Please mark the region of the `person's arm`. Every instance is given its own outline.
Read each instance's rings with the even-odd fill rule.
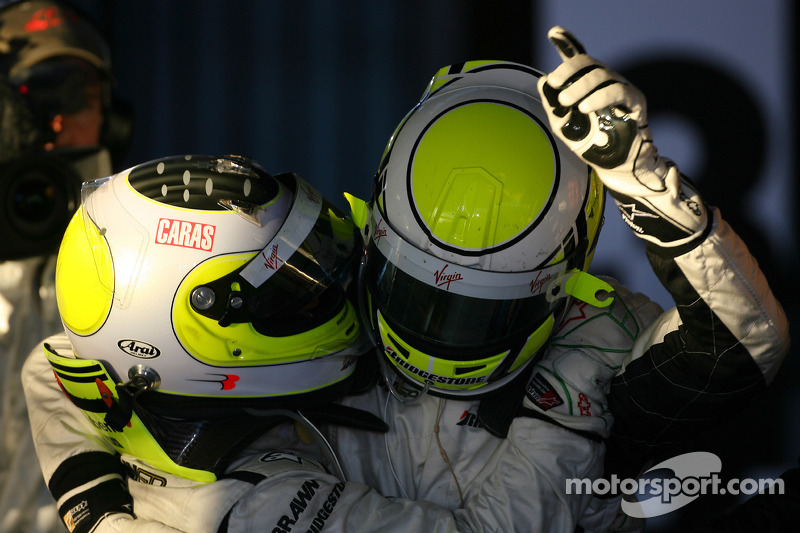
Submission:
[[[581,44],[561,27],[551,29],[549,36],[564,62],[538,82],[551,125],[560,139],[593,168],[609,190],[622,216],[637,236],[647,241],[647,256],[657,276],[674,298],[677,307],[666,312],[642,336],[624,370],[612,381],[609,405],[616,418],[608,457],[613,467],[625,465],[633,469],[622,473],[633,474],[643,464],[630,458],[646,459],[738,412],[770,383],[789,347],[786,316],[745,244],[722,218],[718,210],[707,207],[699,193],[671,161],[659,155],[647,125],[645,97],[626,80],[586,54]]]
[[[22,370],[22,379],[34,443],[42,472],[49,489],[57,503],[59,515],[69,531],[73,533],[167,533],[177,531],[160,524],[142,520],[134,520],[132,502],[125,483],[123,466],[113,448],[101,438],[78,408],[70,402],[58,385],[51,367],[39,344],[28,356]],[[68,342],[63,335],[57,335],[46,340],[55,344]]]
[[[136,503],[137,515],[146,518],[159,518],[178,529],[195,532],[238,531],[354,531],[396,533],[412,531],[436,532],[517,531],[573,531],[581,510],[588,504],[589,495],[565,495],[565,478],[597,476],[602,467],[602,445],[577,438],[567,430],[536,419],[520,419],[512,425],[508,439],[489,438],[498,443],[488,459],[474,462],[471,475],[456,468],[464,488],[462,505],[428,502],[419,497],[388,497],[369,484],[350,480],[345,481],[321,467],[321,457],[286,436],[290,426],[277,427],[248,448],[215,483],[200,485],[184,490],[167,475],[165,487],[132,482],[130,489]],[[375,448],[357,449],[339,449],[340,454],[358,454],[360,460],[377,469],[385,468],[386,457]],[[409,451],[401,444],[393,458],[395,468],[401,473],[408,465],[402,464]],[[440,491],[449,492],[451,476],[449,472],[436,484]],[[461,435],[483,439],[482,430],[473,428]],[[461,426],[442,422],[442,432]],[[473,440],[462,443],[471,452]],[[444,449],[457,453],[445,440]],[[435,459],[442,460],[437,450]]]
[[[573,527],[588,498],[564,496],[564,479],[597,476],[601,470],[602,444],[579,438],[562,428],[537,420],[521,420],[512,427],[509,438],[500,444],[480,471],[480,481],[471,485],[460,508],[450,508],[420,500],[387,497],[366,484],[339,479],[319,466],[320,457],[273,453],[286,443],[283,434],[254,444],[216,482],[204,483],[182,480],[126,455],[123,459],[136,467],[163,475],[164,487],[125,480],[119,457],[59,388],[53,370],[41,350],[31,353],[23,373],[35,442],[45,477],[59,502],[60,514],[73,531],[147,533],[174,531],[214,532],[222,525],[230,531],[248,531],[257,525],[269,526],[268,531],[311,530],[325,524],[325,530],[370,531],[513,531],[519,526],[540,529]],[[53,345],[64,340],[47,339]]]
[[[773,379],[789,345],[786,319],[757,264],[742,241],[714,209],[710,234],[698,245],[686,253],[672,254],[670,250],[649,245],[647,253],[656,274],[675,299],[677,305],[650,328],[649,335],[637,351],[637,356],[612,383],[609,408],[617,414],[617,423],[612,434],[616,443],[608,457],[609,465],[627,464],[626,455],[635,454],[642,457],[642,462],[668,452],[674,446],[741,412]]]

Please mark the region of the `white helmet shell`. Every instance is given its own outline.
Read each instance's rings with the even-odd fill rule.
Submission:
[[[147,163],[85,186],[84,201],[65,234],[58,259],[56,287],[60,312],[76,356],[100,361],[122,381],[128,380],[129,369],[145,364],[160,376],[159,392],[178,395],[229,398],[276,397],[317,391],[350,377],[354,366],[348,357],[359,337],[359,325],[352,306],[346,298],[328,298],[329,289],[344,279],[356,253],[356,235],[350,221],[336,215],[318,192],[294,175],[282,180],[272,177],[244,157],[177,156]],[[303,278],[303,287],[286,267],[300,248],[317,256],[321,266]],[[322,314],[312,316],[293,307],[289,293],[306,304],[313,301]],[[294,329],[278,334],[268,329],[271,322],[291,324]]]
[[[535,87],[539,72],[529,67],[508,62],[472,62],[442,69],[434,76],[420,102],[406,117],[394,133],[385,153],[379,173],[379,207],[386,221],[409,242],[440,259],[460,265],[501,272],[526,271],[541,267],[564,255],[564,248],[577,237],[576,220],[585,219],[586,200],[590,187],[603,191],[593,180],[590,168],[551,134]]]
[[[552,134],[536,88],[540,72],[520,64],[492,61],[475,61],[439,69],[418,104],[408,113],[393,134],[383,154],[374,189],[364,276],[371,326],[391,367],[405,380],[432,393],[448,397],[477,397],[494,393],[522,377],[539,356],[573,293],[561,290],[565,280],[587,269],[602,223],[605,190],[593,171]]]

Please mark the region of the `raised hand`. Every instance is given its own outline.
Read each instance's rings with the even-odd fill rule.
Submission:
[[[553,72],[540,78],[538,88],[553,131],[573,152],[594,168],[598,176],[610,190],[626,222],[641,237],[664,246],[674,246],[690,241],[707,227],[707,214],[698,193],[681,176],[675,164],[657,153],[647,121],[646,101],[644,95],[623,77],[588,55],[579,41],[563,28],[556,26],[547,35],[564,61]]]

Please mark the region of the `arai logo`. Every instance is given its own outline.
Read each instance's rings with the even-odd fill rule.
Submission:
[[[118,347],[127,354],[138,358],[149,359],[157,357],[160,355],[160,350],[152,345],[141,341],[126,339],[118,341]]]

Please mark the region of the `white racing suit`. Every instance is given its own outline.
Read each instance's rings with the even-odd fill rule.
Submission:
[[[617,474],[620,478],[635,477],[649,463],[669,455],[675,447],[710,429],[717,423],[735,416],[772,382],[789,348],[789,327],[784,311],[772,293],[754,258],[734,230],[722,219],[718,210],[709,211],[709,234],[701,238],[699,244],[670,249],[647,243],[647,255],[655,273],[677,304],[648,326],[648,331],[636,342],[632,358],[626,361],[623,371],[612,381],[609,397],[609,407],[615,418],[606,459],[606,475]]]
[[[636,469],[651,448],[677,440],[751,398],[769,383],[789,347],[786,318],[745,245],[715,212],[710,230],[698,243],[675,258],[649,254],[655,270],[679,306],[660,315],[656,305],[619,287],[613,307],[602,309],[574,303],[527,387],[521,415],[515,418],[505,439],[491,435],[474,422],[478,403],[443,400],[427,395],[407,406],[379,387],[343,402],[383,417],[391,427],[386,435],[336,426],[322,428],[336,453],[346,481],[331,473],[339,470],[320,448],[321,438],[306,446],[289,423],[273,429],[235,458],[215,483],[194,482],[161,472],[123,453],[124,471],[108,442],[114,433],[95,430],[59,390],[45,357],[34,351],[23,370],[32,428],[42,470],[58,503],[61,516],[78,531],[87,531],[105,513],[132,512],[126,490],[133,496],[132,511],[141,519],[157,520],[180,531],[267,531],[285,533],[292,531],[573,531],[579,523],[589,531],[609,529],[617,509],[585,495],[566,494],[566,479],[602,476],[603,444],[586,436],[592,434],[608,437],[612,420],[616,425],[608,447],[626,443],[639,454],[632,459]],[[604,398],[614,375],[609,401],[610,413]]]
[[[441,417],[439,435],[464,489],[464,505],[432,436],[439,400],[427,395],[411,409],[405,410],[392,400],[392,429],[389,434],[390,459],[382,435],[351,429],[330,438],[350,482],[327,472],[336,470],[317,444],[304,445],[291,423],[276,427],[238,456],[215,483],[193,482],[158,470],[130,456],[123,455],[134,512],[139,518],[158,520],[178,530],[192,533],[224,531],[312,532],[327,531],[514,531],[513,522],[527,524],[531,530],[573,530],[576,518],[589,504],[588,496],[565,498],[562,487],[566,477],[597,477],[602,471],[602,444],[572,434],[567,430],[538,419],[517,419],[505,440],[465,423],[460,425],[462,411],[476,408],[472,402],[449,402]],[[93,506],[124,512],[126,503],[120,482],[123,471],[104,458],[114,458],[113,449],[94,433],[78,409],[68,403],[52,379],[52,370],[40,355],[29,360],[24,373],[29,384],[28,398],[41,400],[31,417],[44,474],[49,481],[67,523],[80,523],[83,513],[94,512]],[[352,399],[360,406],[382,411],[387,397],[384,390],[376,386],[369,394]],[[400,490],[393,480],[392,469],[398,473],[410,498],[389,498]],[[414,440],[397,444],[411,432]],[[357,481],[380,483],[378,488]]]
[[[29,428],[20,374],[23,363],[30,352],[44,337],[62,330],[55,303],[54,286],[55,256],[44,256],[29,259],[0,262],[0,361],[3,371],[0,380],[2,407],[0,411],[0,502],[0,532],[46,533],[63,530],[53,501],[39,473],[39,467]]]
[[[320,451],[318,443],[305,446],[291,423],[274,428],[237,457],[215,483],[197,483],[166,473],[125,454],[126,471],[116,466],[112,448],[97,435],[77,408],[68,402],[52,379],[53,371],[41,354],[33,354],[25,368],[29,400],[38,402],[31,419],[45,477],[49,482],[67,524],[79,523],[84,515],[96,509],[126,511],[126,497],[122,477],[126,475],[136,517],[159,521],[184,532],[249,531],[287,532],[292,531],[514,531],[520,523],[532,531],[572,530],[589,504],[589,496],[566,497],[563,488],[566,478],[594,478],[602,473],[603,445],[545,421],[532,418],[517,418],[505,440],[495,437],[475,425],[470,416],[477,409],[477,402],[441,402],[444,410],[438,415],[440,400],[428,395],[408,408],[377,386],[364,395],[347,399],[348,403],[382,413],[388,402],[392,430],[387,434],[340,428],[324,428],[349,482],[342,482],[328,456]],[[439,438],[456,473],[451,475],[436,442],[437,417]],[[464,493],[463,504],[454,481],[457,477]]]

